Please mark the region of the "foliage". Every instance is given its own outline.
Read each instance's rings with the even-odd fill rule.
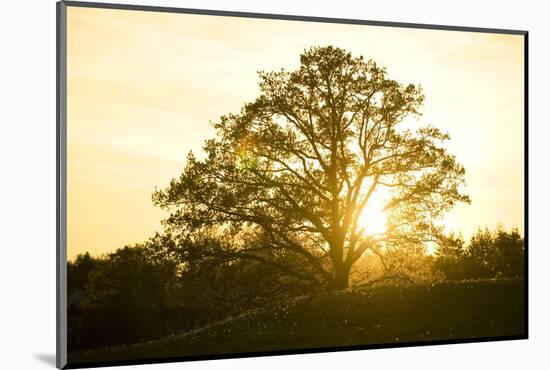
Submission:
[[[447,239],[447,243],[438,249],[438,257],[434,264],[434,269],[443,272],[449,280],[491,278],[524,277],[524,240],[517,229],[506,231],[500,225],[495,231],[491,231],[487,228],[478,230],[472,237],[468,245],[464,247],[464,242],[461,237],[454,239],[454,235]]]
[[[260,72],[260,97],[243,107],[240,113],[223,116],[214,126],[218,135],[204,144],[205,159],[199,160],[190,152],[184,172],[166,188],[153,193],[154,204],[172,211],[165,224],[168,233],[193,238],[217,229],[229,244],[222,250],[209,251],[208,260],[221,262],[251,260],[268,265],[292,280],[303,280],[311,285],[331,289],[346,289],[352,265],[367,251],[394,250],[432,240],[441,231],[432,222],[459,201],[470,201],[458,190],[464,179],[464,169],[443,146],[449,135],[433,127],[415,128],[414,117],[419,115],[424,98],[421,88],[412,84],[405,85],[389,78],[386,71],[373,61],[353,56],[344,50],[330,47],[313,47],[302,54],[298,71]],[[384,233],[369,229],[372,220],[381,215],[369,213],[373,202],[387,194],[381,211],[388,215],[388,224]]]
[[[377,252],[379,253],[368,252],[363,255],[354,265],[350,275],[350,285],[353,287],[371,286],[379,284],[392,283],[408,283],[412,284],[417,283],[437,282],[441,280],[439,274],[433,272],[434,257],[428,254],[424,246],[418,246],[411,245],[397,249],[393,249]]]
[[[205,237],[199,240],[176,240],[166,235],[157,234],[143,244],[121,248],[114,252],[96,259],[87,254],[78,256],[75,261],[68,264],[69,295],[72,303],[69,308],[69,351],[121,343],[131,343],[159,337],[177,331],[189,330],[259,306],[265,306],[309,291],[310,286],[279,278],[277,270],[270,269],[270,266],[251,260],[240,260],[211,264],[204,254],[224,248],[223,242],[213,237]]]
[[[102,345],[138,341],[145,338],[157,337],[167,331],[166,327],[175,309],[167,303],[168,289],[176,276],[168,264],[156,265],[148,258],[146,248],[142,245],[131,247],[125,247],[100,258],[92,258],[88,255],[79,255],[74,263],[69,263],[68,275],[69,289],[69,298],[76,297],[73,303],[74,310],[69,312],[69,348],[87,348]],[[179,309],[178,314],[183,313]]]
[[[91,271],[100,263],[99,259],[94,258],[87,252],[77,256],[74,262],[69,262],[67,266],[67,273],[70,278],[67,282],[69,291],[81,290],[85,289],[88,282],[88,276]]]
[[[150,256],[161,263],[175,264],[181,290],[188,293],[195,302],[216,300],[220,304],[224,303],[230,308],[236,309],[243,300],[249,304],[255,300],[262,300],[284,294],[283,289],[290,295],[301,294],[315,288],[302,280],[296,279],[281,272],[281,267],[291,263],[285,255],[273,256],[264,256],[270,262],[265,264],[262,260],[247,258],[240,258],[230,242],[217,235],[207,234],[199,234],[192,238],[158,234],[147,243]],[[249,246],[260,242],[248,239]],[[261,245],[256,246],[260,249]]]
[[[305,280],[289,277],[277,267],[257,260],[233,258],[220,263],[219,256],[232,246],[219,236],[203,234],[200,238],[179,238],[165,234],[158,234],[142,244],[123,248],[99,258],[92,257],[88,254],[78,256],[76,260],[68,264],[69,277],[68,281],[70,302],[69,317],[69,351],[123,343],[133,343],[202,327],[260,308],[265,309],[287,302],[292,302],[298,297],[313,296],[323,293]],[[435,256],[427,255],[425,247],[420,246],[365,253],[354,266],[349,280],[357,288],[378,289],[385,286],[386,292],[392,291],[391,286],[405,284],[411,287],[439,281],[441,273],[449,280],[518,277],[523,277],[523,240],[515,229],[508,231],[499,228],[494,231],[480,229],[465,246],[461,236],[449,235],[443,238]],[[276,262],[286,264],[280,255]]]

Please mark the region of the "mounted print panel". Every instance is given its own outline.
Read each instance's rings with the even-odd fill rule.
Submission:
[[[62,2],[58,6],[58,366],[68,368],[451,343],[527,338],[526,188],[527,176],[527,147],[526,78],[527,32],[119,5]]]

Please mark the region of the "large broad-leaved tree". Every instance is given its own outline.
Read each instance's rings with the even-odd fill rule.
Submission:
[[[424,97],[420,86],[403,84],[389,78],[387,72],[372,60],[356,57],[342,49],[330,47],[312,47],[300,56],[300,68],[293,71],[259,72],[261,94],[255,101],[245,104],[240,113],[223,116],[215,124],[216,136],[204,144],[204,159],[198,159],[190,152],[183,173],[166,188],[153,193],[153,202],[171,212],[165,223],[170,233],[191,238],[196,234],[208,232],[222,237],[226,247],[202,251],[209,259],[228,262],[247,259],[270,267],[269,271],[279,271],[278,277],[306,281],[328,289],[348,288],[351,267],[366,251],[382,257],[386,251],[417,246],[436,240],[441,229],[435,224],[455,203],[470,201],[459,189],[464,181],[464,169],[444,147],[449,135],[434,127],[420,125],[418,121]]]

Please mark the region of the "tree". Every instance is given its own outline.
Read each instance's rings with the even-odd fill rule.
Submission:
[[[494,235],[487,227],[484,229],[479,228],[476,233],[472,236],[466,252],[466,273],[469,278],[487,278],[496,277],[497,269],[498,250],[494,247]]]
[[[447,235],[441,235],[439,239],[437,244],[436,255],[438,257],[442,257],[459,258],[463,256],[465,252],[464,247],[465,242],[462,233],[458,233],[456,236],[454,232],[452,232]]]
[[[498,257],[497,267],[498,275],[502,277],[524,277],[524,239],[521,237],[517,228],[513,228],[510,232],[505,231],[502,226],[499,226],[495,233],[494,241],[495,247],[498,251]]]
[[[491,231],[487,228],[478,230],[472,237],[466,252],[467,273],[469,278],[523,277],[524,273],[524,240],[520,235],[518,230],[515,228],[508,232],[500,224],[495,231]]]
[[[439,271],[443,273],[448,280],[457,280],[464,279],[465,273],[465,258],[464,238],[460,232],[457,236],[452,232],[448,235],[441,235],[436,251],[436,258],[432,267],[433,271]]]
[[[133,247],[128,246],[119,249],[103,257],[89,273],[85,297],[82,305],[83,323],[79,333],[83,336],[80,346],[84,348],[90,348],[101,345],[136,342],[142,339],[149,339],[163,334],[165,321],[169,320],[166,302],[166,286],[174,279],[175,273],[169,264],[161,265],[156,264],[149,258],[146,247],[140,244]]]
[[[215,229],[233,244],[220,253],[220,261],[250,259],[278,268],[291,279],[308,281],[314,285],[330,289],[346,289],[352,265],[368,250],[379,255],[385,250],[418,244],[434,239],[439,230],[433,222],[458,201],[470,201],[458,190],[464,179],[464,169],[442,145],[450,137],[433,126],[414,129],[415,121],[410,119],[420,115],[419,109],[424,99],[421,88],[412,84],[404,85],[389,78],[386,71],[374,62],[334,47],[312,47],[300,56],[301,67],[296,71],[259,72],[261,96],[242,107],[240,114],[223,115],[214,125],[217,136],[204,144],[205,159],[199,160],[190,152],[183,173],[166,188],[153,193],[154,204],[172,211],[164,224],[173,235],[189,235]],[[370,227],[381,217],[388,218],[383,231]],[[372,213],[372,205],[386,198],[380,211]]]
[[[71,293],[76,293],[77,289],[83,291],[88,283],[88,275],[100,262],[98,259],[94,258],[87,252],[77,256],[74,262],[68,261],[67,266],[67,275],[68,277],[67,281],[68,291]]]
[[[461,234],[457,237],[453,234],[441,237],[441,241],[437,251],[433,269],[441,272],[450,280],[492,278],[515,278],[524,276],[524,241],[516,227],[507,232],[500,224],[493,232],[487,228],[479,228],[472,236],[466,248]]]

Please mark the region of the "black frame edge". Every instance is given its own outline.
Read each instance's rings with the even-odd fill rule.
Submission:
[[[452,340],[442,340],[418,342],[360,345],[344,347],[334,347],[303,349],[278,350],[270,351],[219,354],[161,358],[151,358],[128,360],[112,360],[69,364],[63,369],[73,369],[122,366],[135,365],[145,365],[167,363],[221,360],[228,359],[235,359],[292,355],[315,354],[335,352],[344,352],[366,350],[398,348],[419,347],[442,345],[463,344],[469,344],[506,341],[515,340],[524,340],[528,339],[526,335],[516,335],[514,336],[468,338]]]
[[[523,71],[524,75],[523,80],[523,91],[524,95],[523,102],[524,115],[523,119],[524,129],[523,133],[524,159],[524,172],[523,176],[524,186],[523,193],[524,191],[524,226],[523,237],[525,249],[523,258],[525,266],[524,271],[525,286],[524,311],[524,320],[525,337],[529,339],[529,248],[530,250],[529,241],[529,32],[525,32],[523,39]]]
[[[457,31],[487,33],[494,33],[516,35],[525,35],[527,31],[521,30],[456,26],[448,25],[438,25],[389,21],[366,20],[310,16],[292,15],[248,12],[216,10],[183,8],[159,6],[107,3],[64,0],[62,2],[68,6],[94,8],[157,12],[174,13],[180,13],[200,15],[239,17],[265,19],[277,20],[298,21],[365,25],[404,28],[411,28],[433,30]]]
[[[67,138],[66,134],[67,112],[66,106],[67,98],[66,90],[67,82],[67,5],[63,2],[56,2],[56,9],[56,204],[57,208],[56,217],[56,342],[56,368],[63,369],[67,364],[67,261],[66,224],[67,219],[66,198],[66,160]]]

